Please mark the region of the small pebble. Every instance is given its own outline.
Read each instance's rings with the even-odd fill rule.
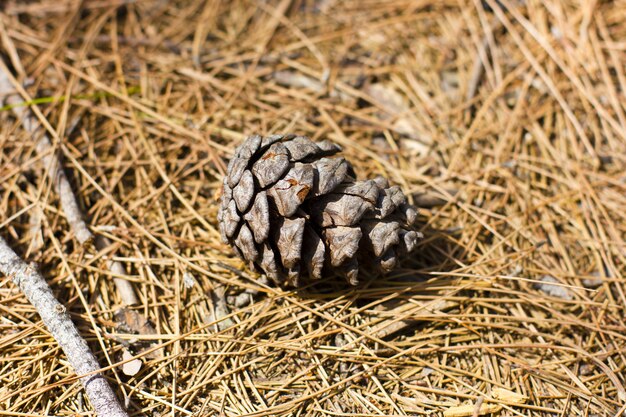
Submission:
[[[536,286],[538,289],[550,296],[559,298],[567,300],[573,300],[573,295],[567,288],[560,285],[555,285],[552,283],[561,284],[557,279],[553,277],[548,275],[544,275],[541,279],[541,283],[537,283]]]
[[[183,285],[184,285],[186,289],[190,289],[194,287],[195,283],[195,279],[194,279],[193,275],[188,272],[184,272],[183,277]]]

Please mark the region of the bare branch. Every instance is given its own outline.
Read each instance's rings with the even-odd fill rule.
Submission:
[[[124,304],[129,306],[137,304],[139,301],[134,290],[134,288],[131,282],[121,277],[127,275],[126,270],[120,262],[111,259],[107,261],[107,268],[114,274],[113,279],[118,293]],[[101,235],[97,235],[95,241],[96,248],[100,251],[106,250],[107,248],[111,246],[111,241],[106,237]]]
[[[41,155],[48,174],[54,183],[56,191],[59,196],[62,209],[66,216],[68,222],[76,237],[81,244],[85,244],[94,240],[94,236],[85,221],[84,216],[78,204],[76,196],[72,189],[65,173],[62,168],[61,162],[54,150],[49,136],[35,117],[22,103],[22,98],[16,92],[16,82],[9,74],[3,63],[0,67],[0,99],[9,105],[13,105],[12,110],[15,115],[21,122],[25,130],[30,133],[36,144],[37,153]],[[114,275],[114,281],[121,299],[127,305],[133,305],[139,303],[131,282],[120,277],[127,274],[122,264],[116,261],[108,261],[107,266]],[[102,235],[95,239],[96,248],[102,251],[111,245],[110,240]]]
[[[93,235],[86,224],[82,213],[68,179],[63,169],[59,159],[54,152],[50,138],[40,124],[27,108],[20,105],[23,100],[16,92],[15,85],[4,65],[0,65],[0,97],[4,97],[4,102],[9,105],[13,105],[12,110],[15,115],[21,122],[24,128],[36,141],[36,150],[41,156],[48,175],[53,182],[67,220],[76,237],[81,244],[85,244],[93,239]]]
[[[20,289],[35,308],[53,337],[61,347],[72,367],[78,375],[87,374],[98,371],[100,367],[95,357],[71,320],[64,306],[56,300],[49,286],[34,265],[30,265],[23,261],[8,245],[4,239],[0,237],[0,272],[10,278]],[[123,417],[127,415],[105,378],[102,374],[94,374],[80,379],[95,411],[98,416]]]

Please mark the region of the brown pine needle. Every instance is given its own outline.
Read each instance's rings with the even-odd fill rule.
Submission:
[[[626,43],[626,8],[622,2],[387,0],[158,1],[40,1],[5,1],[0,8],[0,56],[14,78],[10,93],[24,86],[13,106],[0,111],[0,234],[16,252],[38,263],[42,275],[96,355],[131,415],[314,416],[452,415],[615,416],[623,414],[626,400]],[[421,208],[419,223],[424,237],[414,254],[384,278],[365,271],[362,285],[352,289],[331,275],[296,289],[281,289],[261,278],[220,242],[216,217],[225,165],[246,135],[294,132],[339,143],[361,178],[385,176]],[[85,415],[92,412],[76,374],[30,304],[7,278],[0,277],[0,415]],[[44,175],[50,153],[41,153],[19,114],[28,109],[59,155],[69,184],[92,232],[109,240],[99,250],[81,245],[53,182]],[[120,305],[129,317],[119,321]]]

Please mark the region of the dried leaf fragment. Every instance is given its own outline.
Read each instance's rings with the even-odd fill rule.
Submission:
[[[498,404],[487,404],[483,403],[477,409],[476,405],[472,404],[468,404],[459,406],[451,407],[443,412],[444,417],[471,417],[475,415],[484,415],[499,412],[502,408],[502,406]]]
[[[444,417],[463,417],[477,415],[485,415],[499,412],[504,407],[500,404],[478,402],[477,404],[468,404],[452,407],[444,411]],[[526,403],[529,397],[501,388],[497,387],[492,389],[491,396],[495,399],[509,404],[518,405]]]
[[[513,404],[525,404],[528,400],[528,396],[521,394],[517,393],[513,391],[498,387],[496,387],[491,390],[491,394],[494,399]]]
[[[561,284],[557,279],[549,275],[544,275],[540,280],[541,282],[535,284],[536,288],[540,290],[550,296],[560,298],[566,300],[572,300],[573,296],[572,292],[566,287]]]
[[[424,140],[420,132],[420,125],[417,119],[413,115],[407,99],[391,85],[379,83],[375,83],[365,87],[365,92],[374,100],[373,104],[384,110],[378,113],[380,118],[392,122],[392,127],[394,131],[400,134],[405,135],[413,139]]]

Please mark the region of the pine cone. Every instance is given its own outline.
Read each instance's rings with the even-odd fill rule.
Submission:
[[[359,265],[365,265],[386,272],[394,268],[400,255],[412,252],[420,235],[412,229],[418,211],[409,204],[398,186],[391,187],[383,177],[358,182],[351,164],[341,157],[329,158],[342,150],[339,146],[327,140],[315,143],[306,137],[293,135],[275,135],[264,137],[254,135],[247,138],[237,149],[227,169],[218,217],[220,231],[224,242],[230,244],[241,258],[249,262],[251,268],[260,270],[277,283],[298,286],[305,275],[313,279],[321,279],[324,268],[337,271],[353,285],[358,283]]]

